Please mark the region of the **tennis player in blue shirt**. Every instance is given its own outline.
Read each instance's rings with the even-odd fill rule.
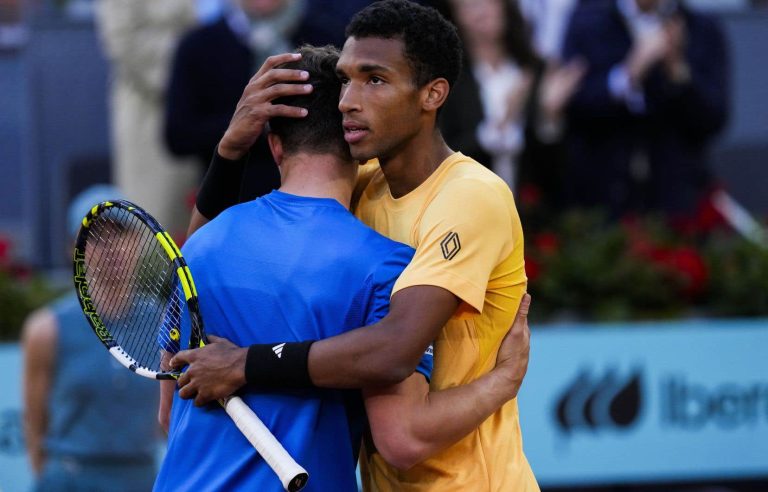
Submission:
[[[255,77],[254,81],[279,62],[294,60],[287,67],[308,71],[313,90],[308,95],[301,84],[281,86],[274,91],[287,96],[274,103],[309,109],[306,119],[272,118],[269,143],[282,176],[281,189],[259,199],[230,208],[190,237],[182,250],[195,276],[204,320],[214,342],[223,343],[220,336],[239,346],[290,340],[296,342],[326,338],[362,326],[373,324],[387,314],[392,286],[413,255],[412,248],[385,238],[355,219],[349,210],[358,169],[343,138],[341,115],[337,109],[340,84],[333,70],[339,54],[334,48],[303,47],[300,57],[273,57]],[[356,491],[355,467],[366,424],[365,409],[374,417],[377,403],[392,404],[388,399],[367,398],[365,408],[359,390],[285,389],[284,381],[276,380],[272,389],[260,387],[257,392],[247,386],[241,396],[310,476],[306,491]],[[198,407],[190,400],[180,399],[172,384],[163,386],[161,421],[172,397],[168,450],[153,490],[282,491],[277,478],[220,407],[213,405]],[[428,395],[424,384],[424,412],[435,411],[442,423],[433,443],[414,450],[410,443],[378,439],[381,435],[398,436],[402,427],[413,424],[407,420],[371,421],[373,440],[384,456],[406,468],[462,437],[515,395],[517,387],[498,392],[499,386],[519,377],[519,364],[498,365],[497,369],[468,385]],[[432,369],[432,348],[427,346],[416,372],[428,380]],[[498,361],[508,357],[512,347],[502,345]],[[283,347],[281,343],[272,348],[279,358]],[[397,453],[398,444],[407,449],[407,453]]]

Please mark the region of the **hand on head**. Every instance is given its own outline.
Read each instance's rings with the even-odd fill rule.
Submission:
[[[275,99],[286,96],[306,94],[312,92],[312,85],[296,83],[307,80],[309,76],[307,71],[275,68],[284,63],[299,60],[302,56],[297,53],[287,53],[269,57],[248,83],[238,103],[231,121],[218,147],[219,154],[226,159],[237,160],[243,157],[249,150],[261,134],[270,118],[281,117],[302,118],[307,115],[306,109],[282,105],[272,103]]]

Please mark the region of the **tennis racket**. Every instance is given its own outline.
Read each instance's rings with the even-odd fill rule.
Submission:
[[[74,282],[82,309],[95,334],[120,363],[135,373],[148,378],[160,380],[178,379],[180,372],[163,370],[162,360],[164,355],[177,352],[181,348],[182,318],[189,316],[189,348],[203,347],[206,342],[196,289],[189,269],[178,248],[169,235],[152,216],[136,205],[124,200],[105,201],[94,206],[83,219],[77,238],[74,254]],[[308,479],[308,473],[294,460],[249,407],[239,397],[233,396],[219,401],[240,430],[278,476],[286,491],[301,491]]]

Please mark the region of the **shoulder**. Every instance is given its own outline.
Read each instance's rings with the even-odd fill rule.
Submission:
[[[439,189],[436,194],[436,198],[441,202],[454,202],[456,207],[460,207],[488,202],[501,204],[512,200],[512,193],[508,185],[498,176],[490,170],[472,158],[459,154],[446,173]],[[460,203],[464,198],[472,201]]]
[[[390,257],[406,257],[410,258],[415,250],[411,247],[403,243],[398,242],[383,235],[354,217],[350,216],[358,228],[362,230],[361,241],[361,251],[367,254],[371,263],[375,265],[384,261]]]
[[[212,220],[201,227],[197,230],[187,239],[182,248],[182,253],[186,255],[190,252],[195,251],[204,246],[210,243],[213,239],[226,237],[229,233],[232,227],[246,227],[244,224],[252,218],[251,210],[256,200],[238,204],[226,209]],[[227,244],[225,240],[220,246],[223,247]]]
[[[58,324],[54,310],[50,307],[45,307],[32,312],[25,320],[22,329],[22,341],[25,346],[45,344],[52,344],[56,342],[58,331]]]

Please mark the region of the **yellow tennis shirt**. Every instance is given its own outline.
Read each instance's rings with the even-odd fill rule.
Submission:
[[[471,382],[494,367],[498,348],[513,321],[527,282],[524,267],[522,227],[510,189],[499,177],[469,157],[457,152],[446,159],[428,179],[413,191],[398,199],[392,198],[384,175],[376,163],[361,166],[360,182],[364,183],[355,214],[375,230],[393,239],[413,246],[416,250],[415,256],[395,285],[393,293],[410,286],[433,285],[449,290],[463,301],[458,311],[442,329],[434,345],[434,368],[430,388],[435,391]],[[519,492],[538,491],[539,487],[523,452],[517,402],[513,399],[462,440],[431,458],[403,473],[386,463],[378,453],[363,451],[360,456],[365,491],[492,491]]]

